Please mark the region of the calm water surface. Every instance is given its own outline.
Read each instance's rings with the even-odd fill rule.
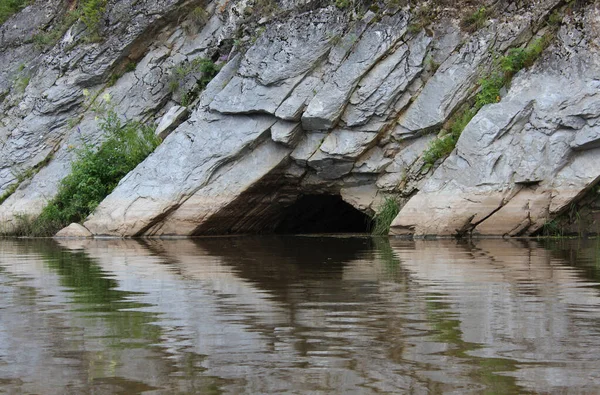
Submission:
[[[402,393],[600,393],[600,241],[549,242],[486,240],[464,243],[452,241],[419,242],[353,237],[311,237],[218,238],[193,240],[96,241],[0,240],[0,394],[105,394],[334,393],[339,394]]]

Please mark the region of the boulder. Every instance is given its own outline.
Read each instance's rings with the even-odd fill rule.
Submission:
[[[80,224],[76,223],[72,223],[55,234],[54,238],[90,238],[94,236],[87,228]]]

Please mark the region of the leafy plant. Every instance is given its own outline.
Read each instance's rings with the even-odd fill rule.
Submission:
[[[376,214],[373,219],[374,224],[372,230],[372,234],[377,235],[385,235],[389,234],[391,224],[395,218],[398,214],[400,209],[398,200],[395,198],[389,197],[386,198]]]
[[[122,122],[114,111],[109,111],[100,124],[101,129],[109,136],[98,148],[86,144],[77,153],[77,158],[72,164],[72,172],[61,181],[58,193],[42,211],[38,217],[34,219],[23,217],[15,233],[30,236],[51,236],[63,227],[73,222],[81,222],[89,215],[106,196],[112,192],[122,178],[132,170],[152,152],[159,145],[159,139],[155,136],[153,127],[136,122]]]
[[[55,45],[64,35],[71,26],[79,19],[84,23],[88,30],[89,35],[85,39],[90,42],[95,42],[101,40],[100,31],[100,24],[102,16],[106,9],[107,0],[81,0],[78,4],[77,9],[67,12],[59,21],[56,25],[49,30],[45,31],[41,31],[33,37],[34,43],[43,48],[49,47]]]

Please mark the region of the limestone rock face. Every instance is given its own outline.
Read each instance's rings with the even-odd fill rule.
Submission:
[[[87,40],[86,25],[77,21],[58,41],[43,48],[31,43],[38,31],[52,32],[65,10],[65,1],[35,1],[0,27],[0,194],[17,188],[0,206],[0,226],[10,228],[21,214],[36,215],[56,195],[61,180],[69,174],[79,146],[100,144],[106,136],[98,119],[109,109],[122,119],[153,123],[163,143],[130,173],[83,223],[91,234],[128,237],[267,232],[276,228],[288,208],[303,195],[336,195],[371,216],[386,196],[395,195],[405,202],[391,232],[406,235],[520,235],[533,233],[598,183],[600,176],[600,79],[599,70],[600,12],[596,3],[569,10],[556,38],[533,66],[518,73],[496,103],[483,107],[465,128],[452,155],[426,164],[423,156],[454,113],[473,102],[481,79],[494,65],[496,56],[530,43],[550,29],[547,16],[566,7],[560,0],[539,0],[532,4],[484,1],[495,13],[474,32],[460,30],[462,10],[453,5],[438,9],[438,18],[419,32],[413,28],[423,22],[415,9],[404,8],[354,13],[324,3],[295,0],[278,1],[273,13],[256,18],[243,12],[249,5],[241,1],[208,1],[203,7],[207,17],[201,21],[188,19],[195,3],[181,0],[118,1],[103,16],[100,41]],[[201,59],[213,61],[218,74],[207,84],[202,70],[194,68]]]
[[[598,11],[596,7],[589,7],[583,19],[587,23],[580,30],[565,26],[559,31],[558,39],[536,66],[516,76],[508,93],[499,103],[486,106],[475,117],[464,130],[454,151],[425,183],[419,193],[409,201],[392,224],[392,234],[437,235],[465,234],[510,236],[525,235],[538,231],[548,219],[558,215],[575,198],[589,189],[600,178],[600,153],[597,134],[600,115],[600,51],[589,46],[600,37]]]

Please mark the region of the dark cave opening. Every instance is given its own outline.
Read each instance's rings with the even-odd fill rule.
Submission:
[[[343,200],[340,195],[304,195],[299,198],[290,206],[286,208],[282,220],[275,229],[274,233],[279,234],[335,233],[368,233],[370,230],[371,218]]]

